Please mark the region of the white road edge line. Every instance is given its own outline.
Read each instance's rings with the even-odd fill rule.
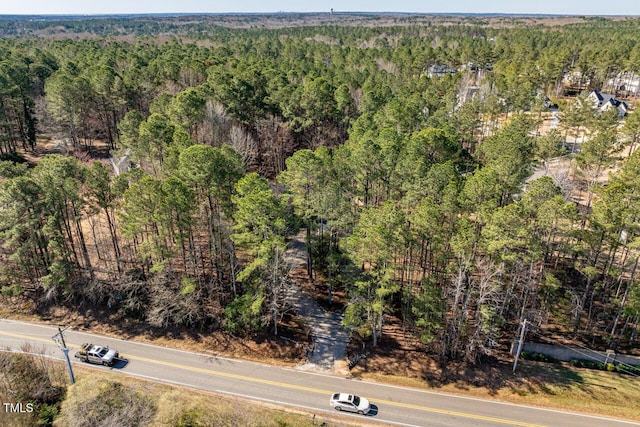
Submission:
[[[253,397],[251,396],[238,393],[222,391],[223,390],[216,390],[218,393],[235,396],[251,400],[257,400],[278,405],[296,407],[309,410],[318,411],[329,414],[336,414],[336,412],[324,409],[320,409],[303,405],[293,404],[281,401],[270,399]],[[360,419],[367,422],[372,422],[396,425],[406,427],[422,427],[417,425],[401,423],[386,420],[379,418],[368,417],[345,412],[340,412],[340,416],[348,416],[356,419]]]

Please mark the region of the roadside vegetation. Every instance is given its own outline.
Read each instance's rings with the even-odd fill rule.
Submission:
[[[305,330],[287,304],[287,291],[292,275],[283,258],[288,239],[303,229],[307,242],[306,284],[326,309],[345,311],[344,324],[353,329],[352,351],[364,344],[370,355],[400,364],[406,354],[419,353],[439,367],[491,363],[509,358],[510,345],[525,321],[532,325],[527,340],[573,343],[595,349],[637,354],[640,327],[640,287],[637,275],[640,237],[640,115],[630,107],[626,117],[614,108],[601,112],[587,97],[592,89],[611,92],[633,107],[640,55],[640,19],[461,19],[425,24],[408,17],[399,25],[294,25],[271,28],[227,28],[167,18],[155,24],[145,19],[101,19],[20,23],[0,19],[0,159],[0,267],[2,303],[16,313],[51,318],[63,313],[91,325],[104,324],[128,336],[209,337],[222,352],[227,342],[267,343],[288,361],[304,358]],[[534,170],[545,171],[539,179],[528,180]]]
[[[65,397],[68,379],[64,365],[58,361],[53,361],[41,355],[42,351],[35,347],[26,346],[19,349],[22,354],[1,350],[0,355],[0,400],[3,406],[0,411],[0,425],[13,427],[50,426],[60,413],[60,406]],[[15,405],[12,409],[5,405]]]
[[[312,413],[291,408],[285,410],[237,398],[153,382],[79,366],[75,367],[76,383],[70,387],[64,363],[42,357],[36,348],[23,348],[30,355],[0,352],[0,397],[3,402],[33,404],[33,412],[13,413],[0,412],[0,422],[6,427],[55,426],[66,427],[95,426],[223,426],[337,426],[364,425],[329,413]],[[509,366],[486,368],[467,368],[458,373],[459,377],[446,382],[430,382],[427,388],[425,381],[356,370],[354,375],[365,379],[459,395],[581,412],[640,421],[638,407],[632,403],[640,399],[640,384],[635,377],[569,367],[565,365],[523,361],[517,374],[512,374]]]
[[[354,377],[408,387],[425,388],[432,391],[486,399],[493,399],[505,402],[571,411],[631,420],[640,421],[638,398],[640,394],[640,384],[636,376],[574,367],[564,363],[547,363],[528,361],[519,361],[517,373],[512,373],[512,363],[496,363],[471,366],[459,366],[450,370],[445,377],[434,375],[428,379],[414,377],[387,372],[383,369],[355,369],[353,373]]]
[[[147,426],[185,427],[190,426],[257,426],[273,427],[316,426],[326,422],[326,426],[349,425],[356,425],[342,422],[333,423],[330,416],[319,416],[293,411],[274,408],[246,400],[189,389],[153,383],[128,377],[91,373],[86,372],[73,387],[71,387],[61,409],[61,414],[53,426],[68,427],[80,427],[97,425],[142,427]]]
[[[22,349],[30,354],[0,352],[0,397],[4,403],[21,403],[22,412],[0,411],[0,424],[7,427],[30,427],[34,426],[75,427],[95,426],[112,427],[126,427],[165,426],[169,427],[212,426],[310,427],[320,425],[324,422],[327,427],[355,425],[343,420],[332,422],[333,417],[322,414],[315,415],[296,411],[279,409],[237,398],[161,384],[81,367],[76,367],[76,383],[69,386],[66,369],[63,363],[45,358],[35,349]]]

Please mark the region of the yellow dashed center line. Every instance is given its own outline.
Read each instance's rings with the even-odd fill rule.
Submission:
[[[138,356],[128,356],[128,360],[133,360],[200,373],[255,383],[264,384],[277,387],[297,390],[326,395],[331,395],[333,391],[270,380],[196,367],[169,362],[161,361]],[[440,409],[418,405],[386,400],[375,399],[375,403],[379,403],[391,406],[412,409],[458,417],[485,421],[521,427],[544,427],[541,425],[493,417]],[[51,340],[40,338],[0,331],[0,335],[2,335],[34,341],[51,343]],[[68,345],[69,348],[76,348],[80,346]]]
[[[275,386],[317,393],[330,394],[333,392],[325,390],[270,380],[252,377],[236,374],[196,367],[169,362],[162,361],[136,356],[128,356],[130,360],[144,361],[144,362],[196,372],[228,378]]]

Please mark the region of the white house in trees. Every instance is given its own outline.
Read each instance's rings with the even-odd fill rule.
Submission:
[[[618,112],[619,117],[623,117],[627,114],[628,110],[628,104],[624,101],[617,100],[614,95],[610,94],[601,93],[597,90],[593,90],[588,96],[589,100],[593,103],[594,107],[598,109],[601,113],[611,108],[616,108]]]
[[[613,77],[608,80],[603,87],[603,89],[610,90],[616,92],[616,93],[621,92],[626,93],[629,95],[636,95],[636,96],[640,94],[640,75],[635,72],[630,72],[628,71],[619,73]]]

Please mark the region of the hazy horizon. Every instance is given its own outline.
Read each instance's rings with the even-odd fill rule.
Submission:
[[[445,2],[424,2],[412,0],[398,0],[391,3],[378,0],[351,0],[339,2],[331,2],[312,0],[302,3],[291,0],[273,0],[269,1],[243,0],[232,2],[185,0],[178,2],[167,0],[141,0],[134,2],[127,0],[116,0],[87,2],[83,0],[69,0],[53,2],[49,0],[26,0],[0,5],[0,15],[110,15],[163,14],[240,14],[251,13],[258,14],[283,12],[296,13],[307,13],[330,12],[332,8],[337,12],[447,14],[495,14],[518,15],[577,15],[600,16],[640,16],[640,3],[635,0],[620,0],[616,2],[607,2],[600,0],[567,0],[560,2],[556,0],[541,0],[534,2],[514,2],[510,0],[488,0],[481,2],[462,0],[452,0]]]

